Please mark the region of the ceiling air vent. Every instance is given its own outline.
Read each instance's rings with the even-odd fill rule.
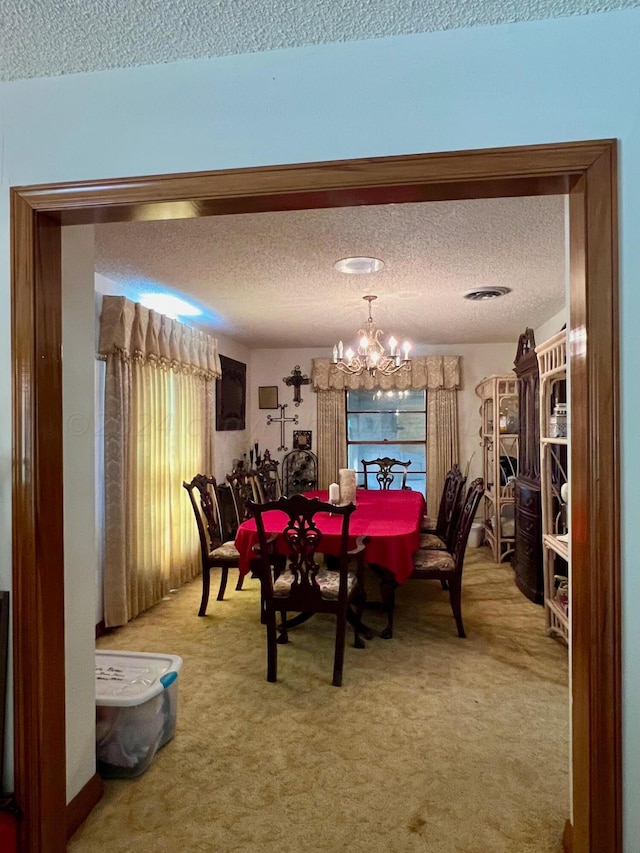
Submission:
[[[495,287],[487,286],[468,291],[464,295],[465,299],[473,301],[481,301],[493,299],[503,296],[511,292],[511,289],[506,287]]]

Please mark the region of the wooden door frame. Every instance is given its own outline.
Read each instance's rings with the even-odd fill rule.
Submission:
[[[11,188],[13,428],[13,632],[16,799],[26,815],[21,828],[21,853],[61,853],[65,848],[65,720],[61,297],[61,225],[401,202],[569,193],[571,286],[570,325],[572,440],[572,607],[573,841],[575,853],[622,853],[621,686],[617,240],[617,171],[614,139],[511,148],[418,155]]]

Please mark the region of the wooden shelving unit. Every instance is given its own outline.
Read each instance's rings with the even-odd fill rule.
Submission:
[[[481,417],[480,439],[482,448],[483,474],[485,485],[483,519],[485,540],[491,547],[495,561],[499,564],[513,552],[515,537],[514,502],[514,486],[517,469],[519,433],[518,422],[518,396],[516,375],[512,373],[487,377],[480,382],[475,390],[481,401],[480,413]]]
[[[570,557],[568,530],[568,508],[561,496],[562,486],[568,482],[568,454],[570,439],[568,427],[558,427],[554,420],[557,407],[567,402],[566,331],[562,332],[535,348],[539,365],[540,387],[540,428],[541,488],[544,600],[547,627],[550,634],[568,642],[569,626],[569,605],[568,592]]]

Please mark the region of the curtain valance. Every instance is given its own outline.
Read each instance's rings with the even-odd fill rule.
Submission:
[[[126,358],[163,361],[178,369],[190,369],[201,373],[208,379],[219,378],[221,374],[217,340],[203,332],[192,328],[121,296],[104,296],[100,323],[99,354],[105,356],[118,352]]]
[[[460,386],[459,356],[419,356],[411,358],[410,370],[403,370],[389,376],[377,375],[373,378],[367,371],[358,376],[343,373],[333,364],[330,358],[316,358],[312,360],[312,384],[315,391],[372,389],[391,390],[443,390],[458,390]]]

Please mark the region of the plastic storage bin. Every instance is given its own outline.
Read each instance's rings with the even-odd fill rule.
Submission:
[[[483,539],[483,524],[478,522],[473,522],[470,531],[468,539],[468,546],[471,547],[476,548],[481,546]]]
[[[175,655],[97,650],[95,654],[96,688],[96,741],[97,771],[105,778],[133,778],[144,772],[149,766],[156,752],[173,737],[176,723],[178,691],[178,675],[183,659]]]

